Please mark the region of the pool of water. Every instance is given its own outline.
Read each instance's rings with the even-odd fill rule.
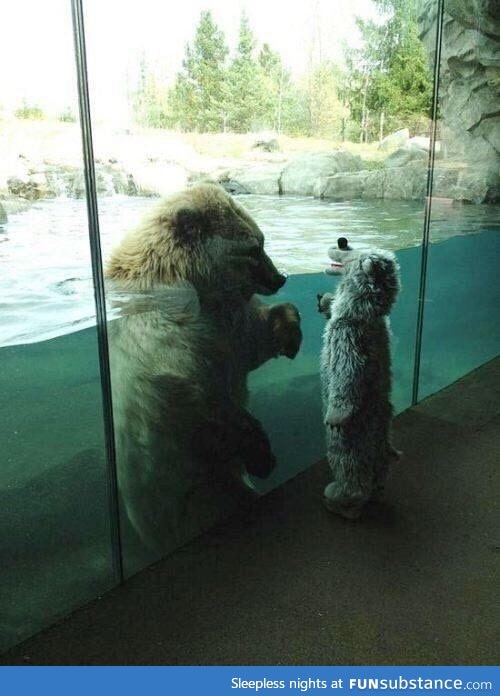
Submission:
[[[95,321],[85,201],[60,198],[37,203],[27,211],[10,217],[9,221],[0,231],[0,346],[40,341],[93,325]],[[421,242],[423,221],[423,203],[392,201],[339,203],[299,197],[274,197],[250,195],[238,199],[249,210],[265,233],[267,251],[279,267],[289,274],[321,272],[325,265],[327,248],[338,236],[346,236],[356,244],[396,249],[416,246]],[[156,203],[150,198],[116,196],[99,201],[101,241],[104,259],[126,231],[138,223],[148,208]],[[486,223],[500,220],[499,206],[462,206],[440,210],[437,205],[433,220],[433,239],[438,240],[459,234],[468,234],[484,229]]]

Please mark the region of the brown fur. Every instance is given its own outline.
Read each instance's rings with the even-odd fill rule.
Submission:
[[[113,291],[130,295],[123,316],[109,325],[119,481],[127,515],[143,543],[162,553],[182,542],[226,512],[249,487],[248,474],[267,477],[275,463],[267,437],[258,422],[245,410],[247,373],[278,354],[294,357],[302,341],[297,310],[291,304],[263,305],[253,293],[274,294],[285,281],[264,251],[262,232],[243,208],[218,186],[204,184],[161,201],[112,253],[105,273]]]

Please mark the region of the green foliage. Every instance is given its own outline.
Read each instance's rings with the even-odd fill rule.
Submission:
[[[141,57],[139,83],[136,91],[134,92],[132,102],[135,119],[139,125],[152,128],[167,128],[170,124],[170,118],[168,110],[168,91],[148,65],[144,56]]]
[[[254,57],[256,41],[251,30],[246,15],[243,13],[241,18],[238,43],[235,57],[232,61],[228,71],[227,79],[228,91],[228,114],[227,125],[230,130],[242,133],[257,129],[263,125],[267,105],[265,96],[266,84],[261,66]]]
[[[228,116],[226,66],[228,51],[223,33],[217,26],[210,11],[202,11],[193,46],[187,46],[181,71],[177,75],[175,83],[169,98],[173,124],[186,131],[211,132],[218,132],[225,130]]]
[[[141,63],[139,84],[133,101],[136,121],[148,127],[173,127],[192,132],[213,132],[230,131],[240,133],[269,128],[280,134],[315,136],[335,139],[367,141],[404,126],[417,133],[425,130],[431,97],[431,82],[423,47],[418,36],[414,0],[374,0],[382,13],[379,21],[357,19],[362,39],[362,48],[346,50],[343,70],[328,60],[313,63],[300,79],[293,79],[279,55],[265,42],[259,50],[246,14],[241,15],[238,41],[234,54],[229,61],[225,37],[209,11],[202,11],[193,41],[186,46],[182,67],[171,86],[150,69],[143,59]]]
[[[263,119],[267,127],[279,133],[283,132],[289,132],[291,125],[296,121],[289,116],[293,110],[294,98],[293,86],[290,73],[285,67],[279,54],[271,49],[268,43],[264,43],[259,53],[258,60],[263,90],[262,97],[262,105]]]
[[[347,109],[342,103],[339,97],[340,71],[329,61],[322,61],[310,72],[308,89],[309,103],[310,134],[321,137],[328,137],[338,139],[342,134],[343,120],[347,115]]]
[[[15,117],[20,119],[35,120],[42,120],[46,117],[43,111],[38,105],[30,105],[24,100],[22,106],[14,112]]]
[[[345,87],[344,96],[349,106],[353,120],[360,125],[360,140],[378,139],[382,126],[388,131],[412,124],[422,124],[430,111],[432,83],[423,47],[418,36],[414,0],[375,0],[385,14],[384,20],[380,23],[358,19],[357,23],[363,39],[363,48],[346,52],[347,71],[349,80]]]

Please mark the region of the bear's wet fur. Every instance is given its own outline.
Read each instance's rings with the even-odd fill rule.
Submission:
[[[301,336],[299,314],[292,304],[264,305],[254,294],[272,295],[286,282],[264,250],[264,236],[249,214],[220,187],[202,183],[159,202],[136,229],[127,234],[111,255],[106,268],[107,285],[122,309],[120,319],[110,322],[109,331],[119,488],[127,516],[142,542],[157,553],[165,553],[207,527],[254,492],[249,476],[268,477],[276,462],[268,439],[259,422],[246,409],[248,373],[268,360],[283,354],[292,359],[300,348]]]

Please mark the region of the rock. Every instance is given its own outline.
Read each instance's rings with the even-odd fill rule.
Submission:
[[[380,199],[384,198],[385,183],[386,179],[386,174],[385,170],[372,170],[367,173],[363,193],[363,199]]]
[[[472,203],[497,203],[500,199],[500,174],[498,170],[493,170],[485,171],[484,169],[466,168],[460,170],[455,183],[450,192],[452,197],[456,200]]]
[[[188,171],[179,165],[162,162],[158,162],[135,167],[132,174],[138,195],[165,196],[186,188],[188,184]]]
[[[386,169],[384,184],[384,199],[397,200],[422,200],[425,196],[426,192],[427,174],[427,161],[426,160],[418,160],[409,162],[405,166]]]
[[[233,179],[229,178],[221,178],[218,183],[230,194],[233,195],[246,195],[250,194],[250,191],[237,181]]]
[[[396,150],[388,156],[384,162],[384,166],[388,168],[399,167],[403,166],[414,160],[428,161],[428,154],[425,150],[414,147],[404,147]]]
[[[452,167],[445,165],[438,167],[435,166],[433,174],[433,185],[432,190],[433,196],[440,198],[454,198],[453,191],[457,185],[461,167]]]
[[[450,173],[443,182],[442,190],[460,200],[485,201],[499,201],[496,173],[500,170],[500,126],[499,122],[500,64],[499,60],[500,40],[500,28],[498,0],[455,0],[445,4],[441,53],[439,102],[441,139],[448,163],[457,165],[457,179],[452,183]],[[420,34],[428,53],[430,66],[434,65],[436,4],[433,0],[419,0],[419,20]],[[469,195],[463,188],[470,184],[472,188]]]
[[[327,199],[340,201],[345,200],[353,200],[363,198],[364,191],[369,172],[365,170],[352,173],[341,173],[330,176],[325,180],[323,189],[319,197]]]
[[[41,184],[40,177],[35,177],[27,176],[22,178],[16,177],[11,177],[7,179],[8,192],[12,195],[20,197],[31,201],[49,197],[52,195],[45,182]]]
[[[247,193],[261,195],[276,195],[281,193],[280,182],[285,163],[263,163],[256,165],[250,165],[242,169],[232,170],[224,173],[216,180],[230,192],[228,185],[234,190],[236,194],[242,194]]]
[[[430,138],[425,136],[416,136],[409,139],[408,144],[409,147],[424,151],[429,153],[430,145]],[[436,155],[441,152],[441,145],[440,141],[436,141],[434,146],[434,150]]]
[[[422,200],[425,195],[427,176],[427,167],[425,161],[418,159],[401,166],[376,170],[364,170],[356,172],[335,174],[328,178],[321,197],[330,200],[345,201],[361,199],[367,200],[380,199]]]
[[[23,212],[31,207],[31,202],[23,198],[12,196],[8,197],[10,198],[2,198],[1,204],[7,215],[7,216],[21,212]]]
[[[309,196],[313,195],[321,197],[328,178],[335,174],[342,172],[351,172],[361,170],[363,165],[361,157],[342,150],[330,152],[309,153],[300,155],[292,162],[284,168],[281,178],[280,189],[281,193],[285,194]]]
[[[263,152],[276,152],[280,151],[279,141],[275,138],[266,139],[258,140],[252,145],[252,149],[259,150]]]
[[[6,224],[8,220],[7,213],[1,202],[0,203],[0,225]]]
[[[409,129],[405,128],[388,135],[379,142],[378,149],[385,151],[389,151],[398,148],[406,146],[408,143],[410,135],[408,130]]]

